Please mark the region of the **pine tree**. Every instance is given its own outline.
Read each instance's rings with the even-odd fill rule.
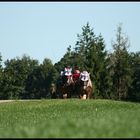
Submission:
[[[140,52],[135,52],[137,53],[131,53],[130,56],[130,63],[132,71],[132,82],[131,86],[129,90],[129,100],[133,101],[137,101],[140,102]]]
[[[109,98],[109,93],[108,89],[109,85],[109,80],[106,67],[107,67],[107,51],[105,49],[105,43],[103,38],[101,34],[99,34],[99,36],[95,38],[94,39],[91,43],[89,47],[87,47],[87,52],[88,52],[86,56],[86,64],[87,68],[91,75],[91,78],[94,84],[94,86],[95,96],[105,98]]]
[[[73,54],[75,54],[74,59],[75,57],[76,66],[77,64],[80,68],[81,66],[81,70],[87,70],[88,65],[87,67],[86,65],[88,60],[87,59],[87,54],[88,54],[90,50],[89,50],[91,43],[95,41],[95,35],[93,30],[94,29],[90,27],[89,23],[87,23],[85,27],[84,25],[82,28],[82,33],[77,35],[78,39],[78,41],[76,43],[74,50],[75,53]]]
[[[85,27],[84,25],[82,28],[82,33],[77,35],[78,39],[75,46],[74,50],[72,51],[70,46],[67,52],[61,60],[57,65],[58,67],[63,66],[67,61],[71,66],[75,66],[75,65],[79,67],[81,71],[86,70],[90,73],[91,79],[93,82],[94,90],[96,93],[96,95],[101,96],[104,98],[108,98],[109,93],[108,86],[109,88],[108,79],[109,79],[107,75],[108,74],[106,69],[107,65],[107,59],[106,57],[107,53],[105,49],[105,43],[101,33],[97,38],[94,32],[93,28],[90,27],[89,23],[87,23]]]
[[[120,23],[118,27],[117,26],[116,42],[112,42],[113,50],[114,48],[114,53],[112,55],[112,64],[113,72],[111,76],[112,76],[113,83],[113,87],[112,87],[115,98],[120,100],[123,99],[127,99],[128,95],[128,90],[131,84],[131,70],[129,62],[129,54],[127,50],[127,49],[130,45],[127,37],[123,36],[122,29],[122,27]]]

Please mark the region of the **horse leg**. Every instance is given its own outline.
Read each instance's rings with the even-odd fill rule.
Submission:
[[[85,90],[83,90],[80,95],[80,99],[87,99],[87,95]]]
[[[64,94],[63,95],[63,99],[67,99],[67,93],[66,93]]]
[[[83,96],[80,94],[79,98],[82,99],[83,99]]]

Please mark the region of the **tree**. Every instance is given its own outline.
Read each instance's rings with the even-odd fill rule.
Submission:
[[[71,47],[70,44],[68,48],[67,46],[67,51],[58,63],[54,63],[56,64],[54,66],[58,73],[58,78],[60,73],[64,68],[64,67],[69,66],[73,67],[74,63],[74,59],[72,49],[71,51]]]
[[[135,52],[137,53],[131,53],[130,56],[130,63],[132,71],[132,80],[133,78],[131,86],[129,89],[129,100],[133,101],[137,101],[140,102],[140,52]]]
[[[95,42],[96,38],[94,33],[93,28],[90,27],[89,23],[87,23],[85,27],[84,25],[82,28],[82,33],[77,35],[78,39],[78,41],[76,43],[74,50],[74,59],[75,65],[79,65],[77,66],[81,67],[82,70],[87,70],[87,67],[89,67],[85,65],[87,65],[88,58],[87,54],[88,55],[89,52],[90,54],[90,48],[91,44],[93,44]]]
[[[108,83],[107,81],[108,79],[106,75],[107,75],[106,67],[107,67],[106,57],[107,53],[105,49],[105,45],[104,40],[101,34],[97,37],[96,36],[94,33],[93,28],[90,27],[89,23],[87,23],[85,27],[84,25],[82,28],[82,33],[77,35],[78,39],[75,45],[75,47],[73,51],[71,51],[71,46],[69,47],[67,52],[61,60],[61,62],[57,65],[62,66],[67,63],[68,63],[72,66],[79,66],[81,71],[86,70],[89,72],[90,72],[91,80],[93,81],[94,85],[94,90],[96,94],[96,95],[103,96],[109,96],[107,95],[108,93]]]
[[[91,78],[94,84],[94,93],[96,97],[109,98],[109,89],[108,91],[109,83],[109,79],[107,69],[107,51],[105,49],[105,42],[101,34],[99,34],[99,36],[94,39],[87,48],[86,51],[87,51],[86,60],[87,60],[85,64],[87,68],[87,69],[90,73],[91,74]]]
[[[113,97],[120,100],[122,99],[126,100],[128,96],[128,90],[131,84],[131,70],[129,62],[129,54],[127,50],[127,48],[130,46],[128,38],[129,37],[125,37],[122,32],[122,26],[120,23],[119,26],[117,28],[116,41],[114,42],[113,40],[112,45],[114,52],[111,57],[112,61],[112,67],[113,71],[111,77],[112,75],[113,85],[112,90],[114,94],[115,97]]]
[[[56,81],[57,72],[54,67],[50,59],[46,58],[45,58],[42,64],[41,64],[35,68],[32,72],[32,73],[29,74],[27,79],[26,82],[26,90],[27,94],[26,98],[38,99],[42,98],[46,98],[48,93],[49,93],[49,91],[51,83],[55,83]]]
[[[5,67],[3,71],[2,88],[1,86],[3,93],[2,98],[5,99],[17,99],[24,98],[25,92],[25,83],[29,73],[33,70],[34,66],[38,64],[38,61],[36,60],[31,60],[30,57],[24,55],[22,58],[20,58],[18,57],[10,60],[6,60],[5,63]]]
[[[1,62],[2,64],[2,56],[0,52],[0,98],[1,100],[3,93],[2,88],[2,84],[3,74],[3,70]]]

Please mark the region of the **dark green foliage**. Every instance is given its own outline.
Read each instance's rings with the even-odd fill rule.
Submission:
[[[47,59],[44,59],[43,64],[42,64],[34,69],[28,76],[26,83],[26,94],[25,98],[38,99],[42,98],[46,98],[48,93],[49,93],[49,91],[51,83],[55,83],[56,81],[57,72],[56,71],[53,65],[52,64],[51,60]]]
[[[38,64],[38,61],[36,60],[32,60],[28,57],[27,56],[23,56],[21,59],[19,58],[18,57],[10,60],[7,60],[5,63],[5,67],[3,72],[1,90],[2,88],[3,94],[1,98],[4,99],[11,99],[22,98],[23,95],[25,91],[25,83],[29,73],[32,71],[34,66]]]
[[[109,79],[107,75],[106,76],[107,72],[106,68],[107,66],[107,61],[106,59],[107,53],[105,50],[105,45],[104,40],[101,34],[97,37],[96,36],[94,33],[93,29],[89,26],[89,23],[87,23],[86,26],[83,26],[82,31],[82,33],[77,35],[78,39],[78,41],[77,41],[73,51],[71,49],[71,45],[67,50],[67,52],[61,60],[55,65],[58,66],[56,65],[62,66],[59,68],[62,68],[66,65],[64,64],[70,65],[73,69],[75,65],[79,67],[81,71],[86,70],[90,73],[91,79],[93,81],[94,89],[94,96],[97,97],[103,97],[108,98],[109,90],[108,91],[109,83],[108,81]],[[58,69],[59,71],[61,70],[59,69]],[[104,80],[103,78],[104,76]]]
[[[132,80],[131,88],[129,90],[129,100],[133,101],[137,101],[140,102],[140,52],[136,52],[138,53],[131,53],[130,56],[130,63],[132,71],[132,76],[133,82]]]
[[[113,42],[113,44],[114,52],[113,52],[111,57],[112,61],[112,73],[111,75],[113,83],[112,92],[113,90],[114,96],[115,98],[120,100],[122,99],[126,100],[128,97],[128,90],[130,86],[132,81],[131,78],[132,71],[130,67],[129,58],[129,54],[127,50],[127,49],[129,46],[128,38],[123,36],[122,32],[122,28],[120,24],[117,29],[116,42]]]
[[[88,62],[88,59],[90,62],[90,59],[87,58],[88,53],[90,53],[90,48],[92,43],[93,44],[95,41],[95,35],[93,29],[90,28],[89,23],[87,23],[85,27],[84,25],[82,28],[82,32],[80,36],[80,34],[77,35],[78,39],[78,41],[76,43],[75,49],[74,47],[76,57],[74,57],[76,62],[76,64],[80,66],[82,70],[86,70],[88,66],[86,66]]]
[[[101,33],[97,36],[94,31],[90,26],[88,22],[86,25],[82,27],[82,33],[77,35],[77,40],[73,48],[69,45],[66,52],[62,58],[58,62],[53,65],[50,59],[45,58],[42,64],[39,64],[38,60],[31,59],[30,57],[25,55],[21,58],[17,57],[11,60],[7,60],[4,62],[5,66],[2,66],[2,57],[0,53],[0,99],[36,99],[47,98],[49,97],[50,87],[52,83],[57,84],[61,71],[67,66],[71,66],[73,70],[75,66],[79,67],[80,71],[87,70],[90,74],[91,79],[93,84],[93,94],[94,98],[114,99],[119,100],[123,100],[140,101],[140,52],[130,53],[126,50],[129,46],[128,38],[123,35],[121,24],[117,28],[116,40],[112,43],[113,51],[112,53],[108,53],[106,49],[105,41]]]
[[[105,45],[104,40],[101,34],[92,41],[90,46],[88,47],[87,48],[87,52],[88,52],[86,56],[86,60],[87,60],[85,64],[87,69],[90,73],[91,74],[91,78],[94,84],[94,93],[97,98],[99,97],[106,98],[107,98],[108,90],[107,92],[108,88],[108,81],[107,68],[106,70],[107,65],[107,61],[106,56],[107,58],[107,53],[105,49]]]

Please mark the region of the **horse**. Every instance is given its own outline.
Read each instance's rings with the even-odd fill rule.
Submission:
[[[80,75],[79,79],[79,83],[77,88],[78,90],[77,89],[80,100],[81,99],[91,99],[92,97],[93,90],[93,86],[90,78],[90,73],[86,72],[88,71],[83,71]]]
[[[73,80],[71,75],[62,75],[59,80],[58,84],[57,85],[57,90],[59,94],[59,98],[66,99],[67,98],[71,98],[71,96],[73,92]]]

